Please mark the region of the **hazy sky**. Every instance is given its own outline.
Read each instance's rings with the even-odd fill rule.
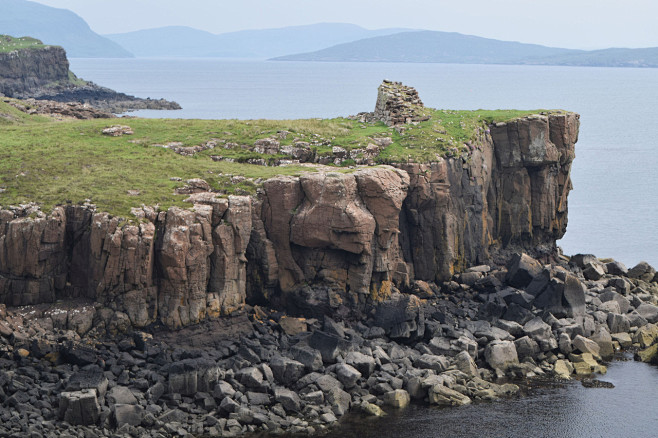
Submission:
[[[457,32],[499,39],[571,48],[638,47],[658,47],[658,1],[654,0],[388,0],[121,0],[35,0],[39,3],[72,10],[85,19],[95,31],[102,34],[122,32],[171,25],[183,25],[218,33],[247,29],[256,29],[328,22],[354,23],[370,29],[390,27],[405,27]]]

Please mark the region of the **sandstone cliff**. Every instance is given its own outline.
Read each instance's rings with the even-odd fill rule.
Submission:
[[[344,315],[365,310],[369,304],[381,302],[397,290],[405,292],[422,286],[422,281],[441,282],[472,265],[495,261],[500,253],[516,249],[534,250],[539,246],[549,253],[566,230],[570,170],[579,124],[578,114],[564,113],[529,117],[498,124],[480,132],[480,138],[470,154],[426,164],[407,163],[391,167],[362,168],[350,173],[326,172],[309,173],[298,177],[282,176],[267,180],[257,196],[220,198],[211,193],[198,195],[193,210],[174,208],[161,212],[146,207],[137,212],[141,223],[122,225],[123,220],[95,210],[93,206],[60,206],[47,216],[29,207],[0,210],[0,302],[13,306],[49,302],[63,298],[84,297],[100,303],[95,318],[107,322],[109,310],[117,318],[138,327],[157,322],[176,328],[238,310],[247,302],[268,302],[294,312],[315,315],[332,312]],[[403,305],[414,306],[412,298]]]

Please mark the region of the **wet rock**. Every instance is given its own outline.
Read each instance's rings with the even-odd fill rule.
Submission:
[[[633,336],[633,342],[639,344],[641,348],[646,348],[652,345],[658,338],[658,324],[648,324],[638,329]]]
[[[324,392],[326,402],[330,405],[333,412],[336,416],[341,416],[348,412],[351,404],[351,397],[349,394],[338,387],[335,386]]]
[[[611,389],[615,387],[612,383],[596,379],[592,379],[586,378],[581,380],[581,383],[583,387],[590,388],[606,388]]]
[[[461,406],[469,404],[472,402],[469,397],[442,385],[435,385],[430,388],[428,395],[430,404],[435,404],[441,406]]]
[[[600,326],[591,337],[591,340],[598,344],[599,348],[599,353],[602,358],[607,360],[612,358],[614,354],[614,349],[611,335],[605,327]]]
[[[398,389],[385,393],[382,397],[383,402],[384,400],[385,405],[390,406],[397,409],[401,409],[407,407],[410,402],[410,397],[408,392],[402,389]]]
[[[557,377],[564,379],[570,379],[573,371],[573,367],[570,362],[563,360],[557,360],[554,365],[553,371]]]

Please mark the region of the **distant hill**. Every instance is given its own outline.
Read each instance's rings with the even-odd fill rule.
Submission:
[[[318,50],[334,45],[366,38],[403,32],[408,29],[389,29],[369,30],[356,25],[339,23],[321,23],[311,25],[287,27],[274,29],[250,30],[219,34],[215,34],[187,27],[176,26],[157,28],[126,33],[105,35],[108,38],[140,57],[229,57],[252,58],[269,58],[301,52]]]
[[[461,34],[435,31],[418,31],[401,33],[364,39],[327,48],[318,51],[278,57],[274,60],[298,61],[343,61],[386,62],[423,62],[446,63],[515,63],[532,58],[573,54],[581,51],[514,42],[502,41]]]
[[[133,55],[116,43],[93,32],[84,20],[69,10],[53,8],[38,3],[22,0],[0,0],[0,34],[5,34],[17,36],[30,36],[42,40],[45,44],[49,44],[62,46],[70,57],[132,57]]]
[[[380,62],[461,63],[496,64],[557,65],[574,66],[629,67],[658,67],[658,48],[634,49],[621,49],[617,48],[589,51],[558,48],[490,39],[462,34],[433,31],[417,31],[370,38],[337,45],[317,51],[277,57],[273,60],[287,61]]]

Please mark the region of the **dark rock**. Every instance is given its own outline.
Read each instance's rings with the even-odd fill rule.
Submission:
[[[286,386],[289,386],[301,378],[305,373],[305,366],[301,362],[280,356],[276,356],[270,361],[270,366],[275,379],[280,383]]]
[[[334,371],[341,382],[345,388],[350,389],[354,387],[359,379],[362,377],[362,373],[352,366],[345,363],[340,363],[335,366]]]
[[[379,304],[376,309],[375,320],[376,325],[383,328],[388,336],[393,339],[408,339],[416,337],[422,337],[424,333],[425,323],[424,311],[419,298],[412,295],[404,295],[399,293],[395,293],[387,300]]]
[[[311,336],[309,340],[309,345],[319,351],[321,354],[323,362],[328,363],[335,363],[338,356],[343,355],[348,351],[349,343],[335,335],[317,330]]]
[[[144,408],[138,405],[130,404],[118,404],[113,407],[114,413],[113,417],[117,427],[127,424],[132,426],[136,426],[140,425],[144,416]]]
[[[374,358],[359,352],[351,352],[346,355],[345,362],[355,368],[367,379],[374,371],[376,366],[376,362]]]
[[[611,389],[615,387],[615,385],[609,382],[599,380],[597,379],[585,378],[581,380],[581,382],[582,386],[588,388],[607,388]]]
[[[274,397],[277,403],[281,403],[286,411],[296,413],[300,412],[301,408],[301,401],[297,393],[285,388],[281,388],[277,387],[274,391]]]
[[[507,283],[516,288],[524,288],[530,284],[534,278],[538,276],[542,271],[543,267],[539,262],[523,252],[522,254],[515,254],[508,265],[508,271],[506,279]]]
[[[81,370],[71,376],[66,386],[66,391],[78,391],[86,389],[94,389],[98,397],[102,399],[104,397],[108,387],[108,379],[105,377],[104,373],[99,370]]]
[[[59,418],[73,425],[92,425],[98,422],[100,414],[100,407],[95,389],[85,389],[85,390],[69,392],[63,392],[60,394],[59,409]]]
[[[308,346],[302,345],[295,345],[290,350],[292,355],[295,360],[303,364],[307,371],[317,371],[321,369],[323,365],[323,361],[321,353],[317,350]]]
[[[628,277],[630,278],[643,280],[647,282],[651,282],[656,274],[656,270],[650,265],[647,262],[643,261],[628,271]]]

